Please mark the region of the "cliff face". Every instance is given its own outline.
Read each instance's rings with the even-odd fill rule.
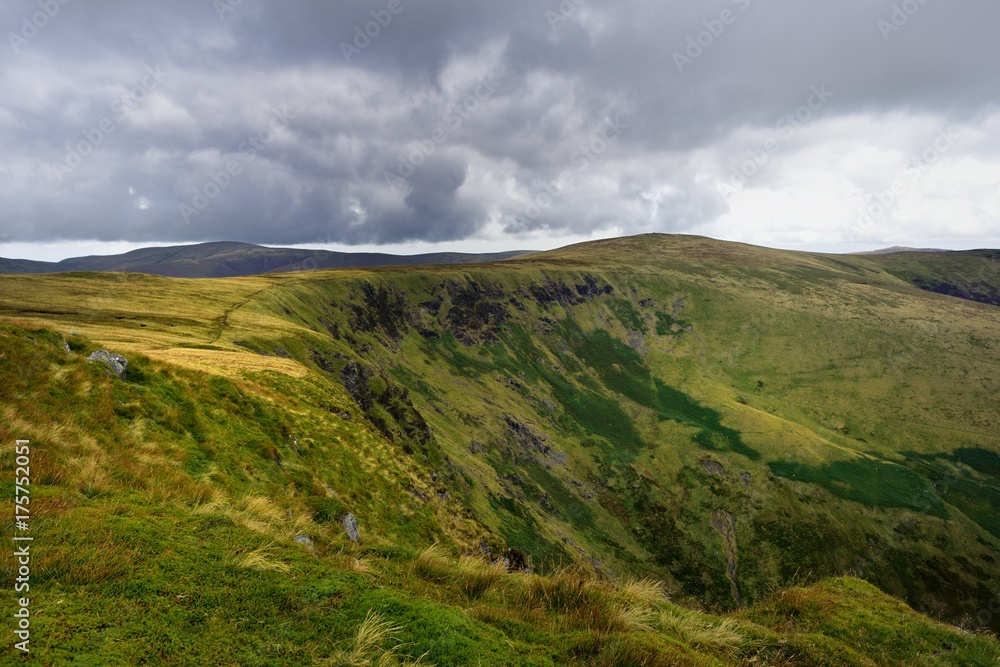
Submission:
[[[977,460],[996,457],[989,393],[960,379],[972,371],[980,384],[994,382],[968,365],[936,364],[934,354],[956,343],[952,324],[975,346],[985,341],[997,364],[996,313],[925,298],[868,265],[845,270],[821,258],[685,240],[681,243],[653,238],[631,259],[627,240],[481,269],[382,274],[290,289],[281,308],[318,335],[280,343],[293,356],[345,385],[373,425],[433,478],[436,496],[456,498],[488,532],[529,555],[539,570],[581,560],[609,573],[635,572],[665,580],[673,595],[719,608],[757,599],[793,576],[820,577],[859,569],[884,588],[929,611],[941,604],[971,615],[986,601],[998,529],[979,499],[994,497],[997,480],[984,462],[958,473],[955,451],[969,449]],[[942,422],[922,417],[931,404],[969,429],[961,444],[926,435]],[[975,558],[927,547],[946,543],[962,530]],[[913,326],[910,317],[946,309],[948,324]],[[241,342],[263,354],[274,354],[264,339]],[[721,531],[711,517],[731,517]]]

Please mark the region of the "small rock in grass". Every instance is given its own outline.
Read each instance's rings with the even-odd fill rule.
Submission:
[[[354,543],[359,543],[360,538],[357,521],[355,517],[352,513],[349,513],[340,521],[350,541]]]
[[[725,467],[720,463],[710,459],[706,459],[701,462],[701,464],[706,471],[713,476],[724,477],[725,475]]]

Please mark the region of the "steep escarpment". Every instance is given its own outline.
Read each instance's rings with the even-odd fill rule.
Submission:
[[[878,347],[895,333],[883,321],[843,318],[859,295],[839,295],[842,310],[804,317],[812,297],[791,303],[771,286],[781,278],[749,267],[745,277],[763,283],[758,290],[705,284],[681,274],[635,275],[620,270],[534,269],[528,264],[517,269],[380,275],[297,287],[261,306],[281,309],[312,332],[289,339],[246,343],[266,355],[284,350],[343,384],[371,422],[432,477],[438,497],[455,497],[508,548],[522,549],[542,572],[581,560],[608,574],[637,573],[664,579],[674,595],[721,609],[756,600],[792,578],[813,579],[862,569],[871,580],[925,610],[958,618],[975,615],[992,598],[991,583],[999,575],[996,536],[984,511],[972,508],[972,488],[991,496],[998,480],[985,470],[952,468],[904,453],[925,448],[926,423],[906,427],[890,421],[921,397],[916,388],[885,393],[886,379],[912,360],[887,357]],[[855,405],[827,396],[833,383],[820,379],[815,369],[825,367],[832,376],[851,373],[847,391],[872,397]],[[960,439],[977,451],[992,451],[996,439],[974,426]],[[932,349],[937,340],[909,333],[903,338]],[[944,377],[956,387],[964,369],[943,369]],[[831,293],[840,287],[832,280],[809,288]],[[721,473],[704,466],[706,454],[718,463]],[[939,481],[948,475],[962,478],[944,488]],[[761,313],[761,299],[780,303]],[[871,355],[865,369],[851,360]],[[961,544],[961,556],[947,546]]]

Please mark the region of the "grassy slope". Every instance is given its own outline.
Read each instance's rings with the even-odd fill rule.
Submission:
[[[403,652],[441,664],[583,662],[632,665],[645,654],[692,664],[739,662],[758,654],[796,664],[861,664],[858,656],[883,655],[872,664],[915,664],[938,649],[956,664],[991,664],[996,644],[932,624],[849,578],[773,597],[793,582],[852,572],[952,622],[989,612],[997,570],[996,500],[998,311],[919,292],[866,259],[839,260],[671,236],[576,247],[495,267],[360,271],[205,282],[174,281],[136,276],[3,277],[2,314],[18,327],[3,335],[4,392],[0,436],[35,440],[37,536],[52,548],[41,563],[39,633],[53,650],[70,646],[99,662],[196,662],[239,637],[232,664],[292,664],[334,658],[372,605],[402,627]],[[572,561],[593,563],[606,577],[649,576],[664,581],[671,598],[723,611],[734,605],[726,564],[737,559],[736,586],[750,610],[726,617],[699,615],[571,572],[548,579],[496,575],[485,564],[417,554],[434,540],[454,554],[519,546],[544,570]],[[97,344],[130,355],[135,370],[125,384],[82,361]],[[368,390],[349,396],[340,373],[352,359],[367,377]],[[363,546],[349,545],[336,521],[348,510],[360,518]],[[734,517],[735,546],[719,534],[725,512]],[[515,603],[535,610],[528,618],[510,611]],[[62,334],[24,334],[39,325]],[[313,551],[291,541],[308,534]],[[60,350],[64,334],[75,352]]]
[[[897,253],[876,257],[875,263],[897,277],[928,291],[1000,306],[1000,250],[976,250],[971,251],[936,253]]]

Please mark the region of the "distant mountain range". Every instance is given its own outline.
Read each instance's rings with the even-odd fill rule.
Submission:
[[[476,254],[454,253],[433,253],[407,256],[377,253],[347,253],[306,249],[272,248],[239,242],[215,242],[193,245],[145,248],[118,255],[78,257],[56,262],[49,262],[0,258],[0,274],[29,274],[83,272],[128,272],[180,278],[219,278],[320,269],[353,268],[381,266],[401,266],[467,264],[499,261],[527,254],[531,251]]]

